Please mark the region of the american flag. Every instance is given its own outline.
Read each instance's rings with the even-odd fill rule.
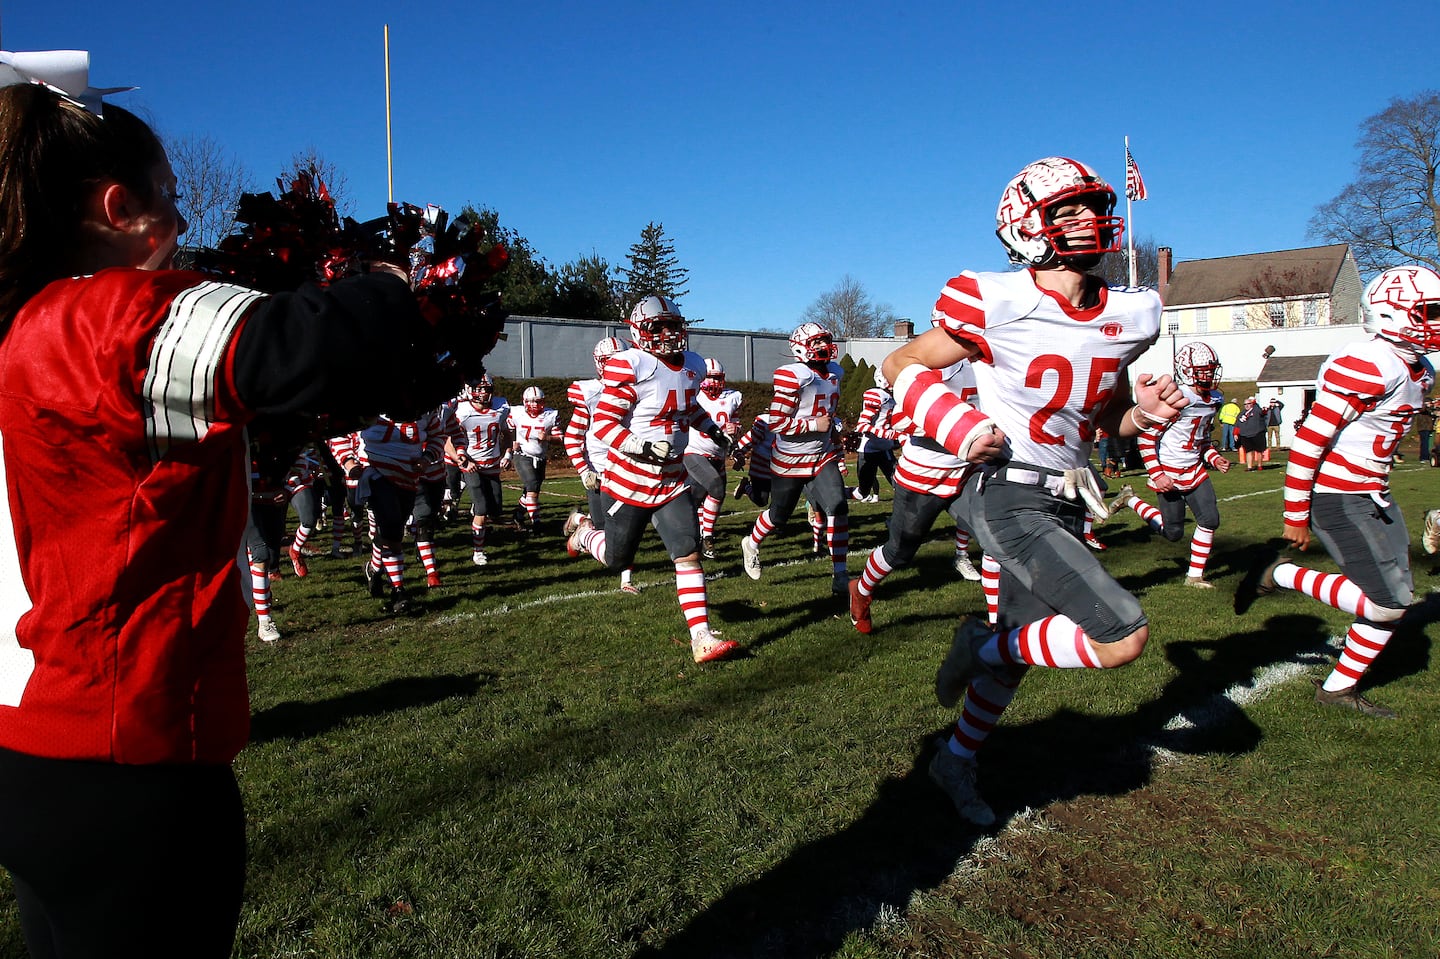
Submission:
[[[1142,176],[1127,146],[1126,153],[1126,195],[1131,201],[1147,199],[1147,193]]]

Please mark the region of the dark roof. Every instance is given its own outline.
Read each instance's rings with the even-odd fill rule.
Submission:
[[[1323,355],[1301,356],[1277,356],[1267,359],[1256,379],[1257,386],[1273,383],[1285,384],[1296,383],[1312,383],[1317,379],[1320,368],[1327,357]]]
[[[1349,249],[1347,244],[1341,243],[1318,247],[1208,259],[1186,261],[1177,264],[1165,294],[1165,303],[1169,306],[1223,302],[1233,300],[1251,300],[1331,293]]]

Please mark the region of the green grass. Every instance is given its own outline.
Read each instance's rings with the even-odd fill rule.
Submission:
[[[1402,713],[1387,723],[1314,706],[1309,678],[1326,672],[1348,617],[1291,593],[1263,599],[1243,617],[1231,611],[1234,586],[1279,530],[1281,469],[1214,476],[1224,516],[1210,567],[1213,592],[1182,586],[1185,546],[1146,536],[1133,512],[1102,527],[1107,568],[1139,595],[1152,623],[1152,644],[1137,664],[1112,672],[1034,669],[981,756],[981,786],[1003,823],[988,836],[963,825],[924,774],[932,741],[954,718],[934,703],[931,681],[958,614],[983,610],[982,593],[950,569],[950,528],[938,526],[913,565],[881,585],[872,636],[854,633],[800,517],[763,547],[764,580],[741,576],[737,540],[755,514],[748,505],[722,517],[709,589],[713,624],[749,650],[739,660],[697,668],[691,661],[668,562],[652,535],[635,570],[643,594],[626,597],[594,562],[566,558],[557,525],[581,492],[573,478],[552,480],[543,503],[552,533],[528,542],[497,532],[487,568],[469,566],[466,530],[454,526],[441,541],[446,588],[421,597],[423,616],[387,620],[361,589],[356,560],[315,559],[308,578],[275,586],[284,640],[268,648],[249,638],[254,739],[236,763],[249,817],[250,867],[237,956],[396,957],[985,956],[1030,957],[1434,956],[1440,953],[1440,782],[1430,641],[1418,627],[1399,634],[1373,669],[1373,696]],[[1406,463],[1393,482],[1417,543],[1422,510],[1440,502],[1440,472]],[[851,575],[882,537],[885,503],[853,507]],[[9,893],[0,911],[0,955],[23,955]],[[1416,546],[1417,592],[1440,583]]]

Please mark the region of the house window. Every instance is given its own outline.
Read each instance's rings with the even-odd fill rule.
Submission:
[[[1286,325],[1286,320],[1285,305],[1283,301],[1267,303],[1267,310],[1271,328],[1284,328]]]
[[[1197,333],[1208,333],[1208,308],[1202,307],[1195,311],[1194,328]]]
[[[1231,330],[1243,330],[1248,327],[1247,318],[1247,307],[1243,305],[1235,305],[1231,307]]]
[[[1305,326],[1317,326],[1319,321],[1319,301],[1312,299],[1305,301],[1303,309],[1303,322]]]

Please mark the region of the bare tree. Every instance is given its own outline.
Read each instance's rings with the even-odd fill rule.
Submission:
[[[338,166],[321,155],[316,147],[311,145],[293,155],[284,176],[289,176],[295,172],[304,170],[313,171],[324,184],[335,204],[336,213],[341,217],[354,214],[348,187],[348,178]],[[363,220],[384,214],[384,207],[381,203],[375,211],[356,217]],[[286,183],[283,188],[287,190],[290,184]]]
[[[1136,238],[1134,248],[1137,284],[1142,287],[1157,288],[1159,284],[1159,244],[1150,236]],[[1124,251],[1104,256],[1095,270],[1110,286],[1129,286],[1128,246]]]
[[[831,330],[837,339],[880,336],[893,328],[896,317],[888,304],[874,304],[861,282],[846,274],[833,289],[820,295],[804,312],[802,321],[819,323]]]
[[[187,135],[167,142],[166,148],[177,178],[180,196],[177,204],[189,225],[183,239],[187,247],[194,249],[215,247],[219,240],[231,232],[240,194],[251,189],[251,177],[244,165],[208,135]]]
[[[1355,179],[1330,201],[1318,207],[1309,225],[1310,235],[1334,242],[1348,243],[1362,274],[1376,273],[1395,264],[1420,262],[1440,270],[1440,143],[1440,91],[1425,91],[1409,99],[1393,98],[1385,110],[1364,120],[1356,145],[1360,152]]]

